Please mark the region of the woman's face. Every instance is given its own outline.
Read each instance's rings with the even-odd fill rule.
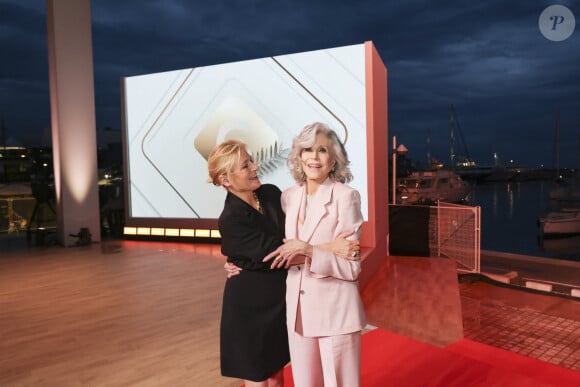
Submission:
[[[259,167],[254,162],[250,155],[244,151],[241,155],[240,161],[234,168],[233,172],[230,173],[227,179],[223,183],[228,190],[237,195],[253,191],[260,187],[261,183],[257,175]]]
[[[325,134],[317,134],[315,144],[311,147],[303,149],[301,153],[301,161],[302,169],[306,176],[306,181],[321,184],[328,177],[334,166],[334,158],[332,154],[331,140]]]

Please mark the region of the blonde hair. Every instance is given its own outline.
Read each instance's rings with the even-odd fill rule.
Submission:
[[[223,185],[219,178],[224,175],[227,176],[234,171],[235,166],[240,162],[243,153],[247,151],[246,144],[237,140],[226,140],[214,147],[210,153],[208,159],[208,164],[209,182],[217,186]]]
[[[314,145],[318,134],[323,134],[331,141],[331,155],[335,163],[333,169],[328,176],[333,180],[343,183],[350,182],[353,178],[352,174],[348,166],[350,163],[345,149],[337,134],[327,124],[316,122],[304,127],[300,133],[294,138],[291,150],[287,158],[287,164],[293,177],[297,183],[301,184],[306,180],[306,176],[302,169],[301,156],[303,150]]]

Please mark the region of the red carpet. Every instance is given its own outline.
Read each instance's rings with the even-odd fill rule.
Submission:
[[[451,352],[457,353],[475,360],[489,364],[504,370],[518,373],[543,383],[551,384],[561,386],[580,386],[580,373],[562,367],[524,356],[505,350],[466,339],[463,339],[444,348]]]
[[[580,387],[580,374],[570,370],[493,347],[463,339],[445,348],[440,348],[427,344],[377,328],[363,335],[362,340],[362,387],[409,386],[535,386]],[[285,387],[293,387],[290,367],[285,368]]]

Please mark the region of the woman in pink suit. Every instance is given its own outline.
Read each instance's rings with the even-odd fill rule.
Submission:
[[[296,387],[329,387],[334,386],[353,387],[360,386],[360,350],[361,330],[366,324],[364,309],[359,293],[357,278],[361,270],[360,251],[352,252],[352,259],[341,258],[316,246],[332,240],[346,232],[353,232],[350,238],[359,239],[363,221],[359,192],[344,184],[352,180],[347,154],[336,133],[324,124],[315,123],[305,127],[293,142],[293,147],[288,159],[288,164],[297,184],[282,193],[282,207],[286,215],[285,226],[285,243],[274,252],[265,257],[264,261],[272,260],[271,268],[288,267],[286,298],[289,345],[294,380]]]

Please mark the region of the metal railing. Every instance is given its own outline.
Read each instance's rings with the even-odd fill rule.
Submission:
[[[390,254],[395,255],[445,257],[456,260],[458,271],[473,272],[478,273],[480,269],[481,236],[481,208],[455,204],[439,202],[437,206],[399,205],[389,205],[390,240],[389,245]]]
[[[433,217],[434,229],[434,237],[432,241],[433,249],[438,257],[446,257],[455,259],[458,265],[458,270],[472,272],[480,273],[481,235],[481,208],[456,204],[439,202],[433,210],[437,215]]]

